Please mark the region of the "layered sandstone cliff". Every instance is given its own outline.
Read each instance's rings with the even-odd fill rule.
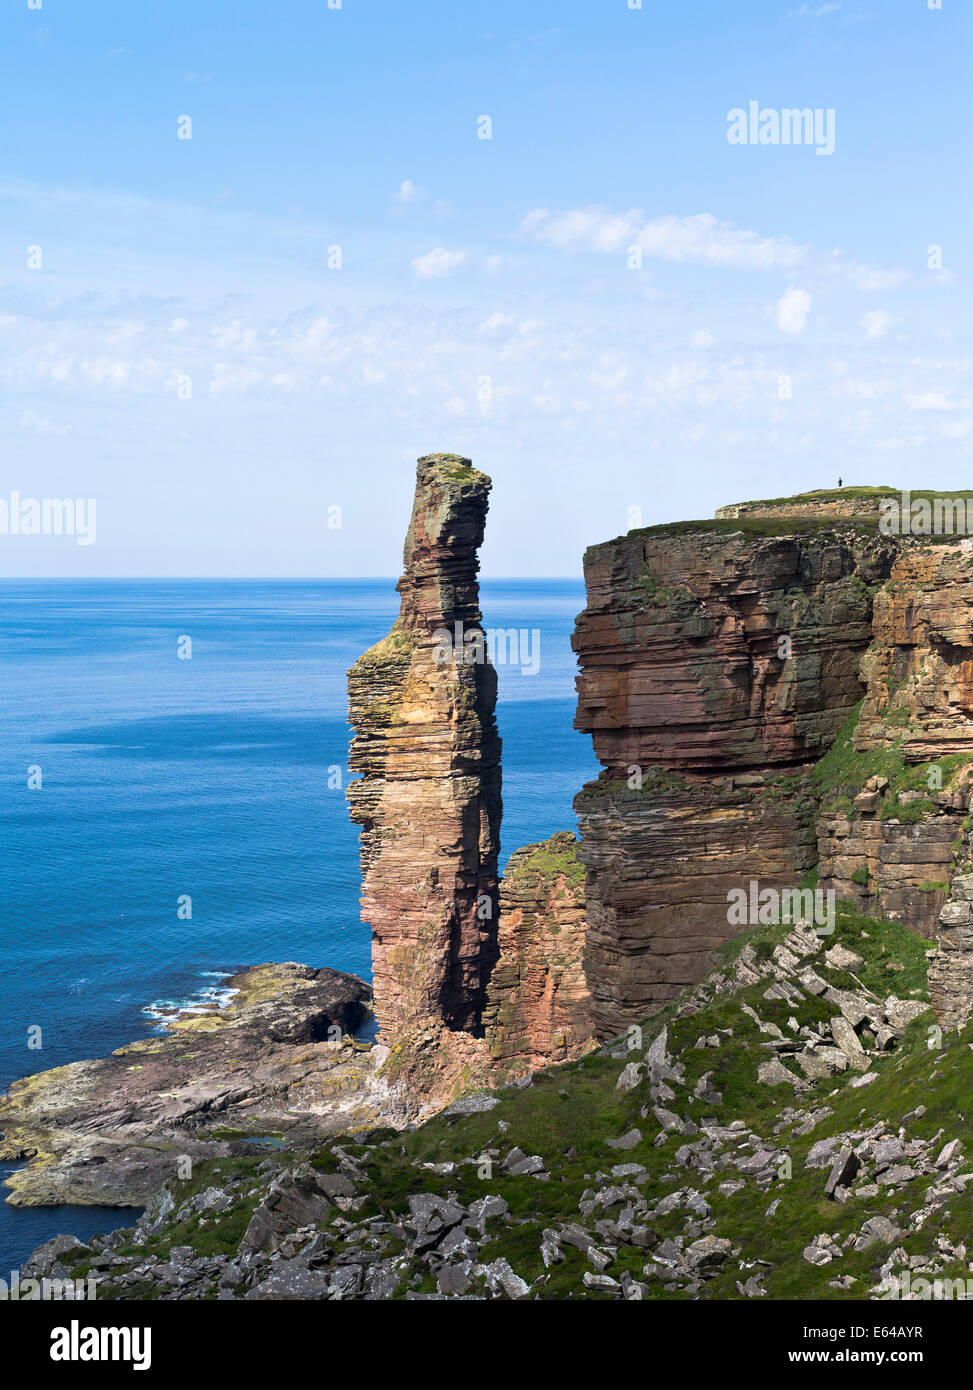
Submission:
[[[571,834],[514,853],[501,891],[497,873],[501,808],[500,743],[495,721],[496,673],[490,663],[478,603],[477,552],[483,536],[490,480],[461,457],[439,454],[419,459],[413,513],[405,546],[400,615],[390,635],[362,657],[349,673],[349,717],[354,729],[350,765],[361,777],[348,788],[352,818],[361,825],[362,917],[372,928],[375,1011],[389,1055],[383,1070],[395,1114],[410,1117],[436,1108],[465,1090],[489,1085],[547,1062],[577,1056],[592,1036],[582,958],[585,923],[583,873]]]
[[[732,504],[716,509],[716,519],[748,519],[752,520],[798,518],[804,520],[844,521],[855,518],[864,519],[877,518],[881,499],[896,495],[891,487],[864,487],[851,486],[837,490],[820,489],[786,498]]]
[[[576,727],[591,734],[605,772],[575,798],[587,876],[588,932],[585,965],[597,1027],[604,1036],[638,1020],[709,969],[714,948],[739,930],[727,917],[727,893],[757,878],[762,887],[795,887],[817,859],[814,788],[808,776],[860,699],[859,663],[870,641],[873,592],[890,575],[896,544],[872,527],[814,525],[794,529],[773,521],[736,530],[731,522],[691,524],[635,532],[590,549],[584,558],[588,605],[578,619],[574,642],[581,669]]]
[[[491,481],[458,455],[436,454],[419,459],[412,517],[405,544],[400,614],[389,636],[365,653],[349,673],[349,719],[354,728],[349,767],[361,777],[348,788],[352,819],[361,825],[362,916],[372,927],[375,1012],[383,1032],[394,1037],[422,1019],[434,1019],[455,1030],[479,1033],[488,977],[496,960],[497,864],[501,810],[500,740],[495,722],[496,674],[484,649],[476,578]]]
[[[835,804],[826,799],[818,827],[822,879],[839,894],[933,936],[957,865],[967,857],[970,779],[973,774],[973,624],[973,542],[963,541],[922,545],[907,544],[875,598],[872,641],[861,662],[864,697],[858,722],[846,740],[848,769]]]
[[[484,1016],[487,1043],[498,1074],[505,1078],[531,1069],[578,1056],[587,1047],[593,1031],[589,994],[582,965],[586,927],[585,878],[577,840],[569,832],[559,832],[545,842],[524,847],[511,854],[500,888],[499,959],[488,986],[488,1001]]]

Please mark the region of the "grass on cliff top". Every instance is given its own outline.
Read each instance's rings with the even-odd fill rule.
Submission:
[[[759,499],[730,505],[764,507],[797,505],[850,498],[858,500],[879,499],[886,497],[900,498],[903,489],[890,486],[850,486],[848,487],[811,491],[790,496],[770,499]],[[931,502],[938,498],[973,498],[973,490],[930,489],[924,488],[912,489],[905,489],[913,499],[925,499]]]
[[[461,483],[472,482],[480,480],[489,481],[487,477],[472,466],[471,461],[463,456],[450,453],[437,453],[425,456],[421,462],[431,462],[436,465],[440,474],[452,482]]]
[[[562,831],[554,834],[546,841],[524,847],[512,855],[504,877],[515,882],[552,884],[560,875],[577,888],[583,886],[585,877],[584,867],[579,856],[580,845],[572,833]]]
[[[790,516],[783,512],[779,515],[692,519],[633,529],[626,534],[633,536],[709,534],[726,536],[736,534],[752,539],[780,536],[815,536],[834,531],[849,531],[864,535],[878,535],[879,514],[877,506],[874,513],[859,516],[818,518]],[[892,487],[851,487],[792,495],[791,497],[754,500],[730,505],[769,508],[797,507],[816,502],[846,499],[874,499],[878,501],[883,497],[899,498],[902,490]],[[910,491],[911,500],[926,500],[932,505],[938,499],[973,499],[973,491],[955,490],[919,489]],[[916,542],[943,543],[950,535],[912,536]]]
[[[829,489],[813,490],[784,497],[765,499],[754,499],[746,502],[727,504],[743,506],[777,506],[798,505],[815,502],[848,499],[878,499],[884,496],[899,496],[899,491],[891,486],[881,486],[863,485]]]
[[[397,618],[390,632],[362,654],[357,660],[356,665],[368,665],[391,661],[405,665],[411,658],[415,643],[414,635],[403,625],[401,618]]]
[[[839,530],[874,535],[878,534],[878,512],[873,516],[865,516],[842,518],[814,518],[779,516],[694,519],[660,524],[634,529],[626,534],[634,536],[709,534],[726,536],[739,535],[749,539],[773,537],[804,536],[812,537]]]

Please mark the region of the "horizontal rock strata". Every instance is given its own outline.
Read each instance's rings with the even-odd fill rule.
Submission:
[[[855,519],[878,522],[880,498],[884,497],[895,498],[899,495],[893,488],[859,488],[820,490],[798,495],[794,497],[726,505],[715,512],[716,519],[747,519],[752,520],[798,518],[802,519],[832,521]]]
[[[497,956],[497,860],[501,811],[500,741],[495,720],[496,674],[477,639],[482,633],[476,576],[491,481],[458,456],[439,454],[419,459],[413,513],[405,545],[400,615],[391,633],[363,656],[349,672],[349,719],[354,728],[349,767],[361,777],[348,788],[352,819],[361,825],[362,915],[372,928],[375,1013],[388,1042],[426,1019],[470,1033],[480,1033],[487,981]]]
[[[888,582],[876,593],[872,644],[862,664],[862,678],[868,686],[855,740],[856,749],[865,752],[900,743],[905,761],[919,764],[956,753],[973,753],[973,539],[950,544],[909,547],[893,566]]]
[[[969,859],[969,810],[973,761],[973,598],[973,542],[965,542],[906,546],[874,600],[873,639],[862,659],[861,674],[865,689],[860,716],[850,738],[849,777],[858,769],[878,768],[861,787],[852,781],[835,805],[824,804],[819,824],[821,884],[886,917],[906,923],[927,936],[934,936],[956,867]]]
[[[586,926],[584,869],[578,856],[578,842],[572,834],[561,831],[543,843],[523,847],[512,854],[501,883],[499,944],[500,958],[491,977],[484,1020],[489,1051],[500,1077],[512,1076],[543,1065],[576,1057],[588,1046],[593,1030],[590,1001],[582,964]]]
[[[587,607],[578,620],[574,641],[580,665],[576,727],[591,734],[605,774],[575,798],[588,881],[589,933],[585,966],[597,1025],[603,1035],[636,1020],[706,972],[714,946],[740,930],[727,921],[727,891],[757,877],[761,886],[795,887],[816,858],[812,803],[805,778],[813,762],[825,752],[860,698],[859,662],[870,640],[874,588],[888,577],[896,552],[893,540],[853,529],[787,535],[729,532],[702,525],[635,532],[586,552]]]

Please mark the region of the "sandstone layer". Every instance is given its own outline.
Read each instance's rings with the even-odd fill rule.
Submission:
[[[582,965],[586,930],[585,877],[577,840],[569,832],[559,832],[547,841],[518,849],[511,855],[500,886],[499,959],[491,977],[484,1019],[488,1047],[498,1078],[508,1078],[548,1064],[575,1058],[588,1048],[593,1032],[590,999]]]
[[[787,498],[732,504],[716,509],[716,519],[748,519],[755,520],[793,517],[808,520],[838,521],[851,519],[878,520],[880,499],[899,496],[891,487],[850,487],[837,490],[821,489]]]
[[[483,644],[477,580],[477,551],[483,536],[491,480],[457,455],[437,454],[419,459],[412,518],[405,544],[400,614],[389,636],[367,651],[349,673],[349,719],[354,728],[349,767],[361,777],[348,788],[352,819],[361,825],[362,916],[372,929],[375,1012],[386,1040],[392,1041],[427,1020],[461,1032],[481,1033],[487,982],[497,957],[497,860],[501,811],[500,740],[495,722],[496,676]]]
[[[810,767],[825,753],[860,698],[859,663],[870,640],[874,589],[888,577],[896,552],[895,542],[868,528],[822,526],[779,536],[769,521],[766,531],[705,523],[633,532],[585,553],[587,608],[578,618],[574,641],[579,660],[577,728],[590,733],[605,773],[575,798],[588,876],[586,970],[597,1028],[604,1036],[634,1022],[707,972],[714,947],[740,930],[727,919],[727,892],[756,878],[763,887],[795,887],[817,858]]]
[[[850,738],[850,773],[871,774],[863,786],[847,780],[834,805],[826,801],[819,824],[821,882],[842,896],[933,937],[957,866],[969,858],[968,816],[973,759],[973,605],[973,542],[964,541],[922,545],[906,544],[874,601],[873,639],[862,660],[861,677],[865,687],[860,716]]]
[[[911,763],[927,762],[955,753],[973,753],[973,539],[959,542],[910,547],[896,560],[887,584],[876,595],[873,625],[873,643],[862,664],[862,678],[868,686],[854,745],[863,752],[901,742],[903,757]]]

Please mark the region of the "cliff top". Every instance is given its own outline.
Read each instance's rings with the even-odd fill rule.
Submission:
[[[721,507],[715,511],[715,519],[738,519],[742,517],[802,517],[810,519],[852,519],[877,517],[882,499],[901,500],[902,490],[888,485],[877,486],[862,485],[828,489],[818,489],[780,498],[755,500]],[[907,496],[914,501],[963,500],[973,498],[973,491],[918,488],[907,490]]]
[[[901,504],[902,490],[891,486],[856,485],[839,488],[813,490],[786,497],[756,500],[726,505],[717,509],[713,517],[661,523],[628,531],[628,535],[736,534],[755,538],[763,536],[814,535],[839,528],[872,535],[879,531],[880,505],[884,498]],[[916,488],[907,490],[904,495],[911,500],[914,518],[917,504],[928,504],[929,517],[943,508],[947,519],[959,504],[964,504],[967,517],[966,529],[960,524],[937,526],[915,524],[910,529],[911,536],[919,540],[929,539],[947,542],[969,533],[969,518],[973,510],[973,490]]]

